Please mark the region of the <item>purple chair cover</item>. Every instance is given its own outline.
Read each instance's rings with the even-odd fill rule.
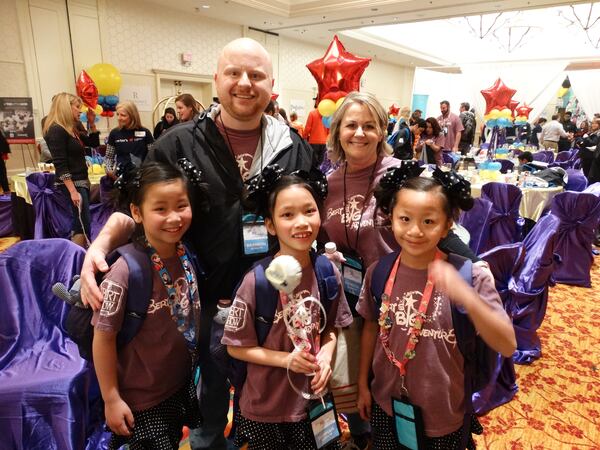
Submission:
[[[95,239],[110,216],[115,210],[110,200],[110,194],[114,184],[112,178],[105,176],[100,179],[100,197],[101,203],[94,204],[90,205],[91,223],[91,240]]]
[[[2,289],[0,304],[0,381],[0,447],[16,449],[82,449],[85,445],[88,414],[88,390],[93,370],[80,358],[76,345],[65,336],[62,324],[68,309],[67,305],[52,294],[51,287],[54,282],[69,283],[73,275],[79,272],[85,253],[80,247],[64,239],[24,240],[0,255],[0,285]]]
[[[596,182],[588,186],[583,192],[587,193],[591,193],[597,196],[600,196],[600,182]]]
[[[580,192],[584,191],[587,187],[587,179],[581,170],[569,169],[566,170],[568,177],[568,181],[565,187],[565,191],[573,191]]]
[[[562,151],[558,153],[556,157],[555,162],[568,162],[572,155],[572,152],[569,150],[565,151]]]
[[[553,276],[556,282],[586,287],[591,287],[590,271],[593,261],[592,244],[595,237],[595,231],[600,219],[600,198],[591,193],[564,192],[559,194],[552,200],[551,213],[560,219],[555,252],[561,257],[562,264],[555,269]]]
[[[500,172],[504,174],[505,174],[510,170],[512,171],[514,168],[514,164],[511,160],[505,159],[496,159],[493,161],[501,163],[502,168],[501,166]]]
[[[445,164],[449,163],[452,164],[454,163],[454,159],[451,156],[449,151],[443,151],[442,154],[442,162]]]
[[[556,216],[549,214],[540,219],[523,241],[525,256],[522,267],[509,283],[509,293],[505,307],[512,318],[517,340],[517,349],[513,357],[514,362],[520,364],[528,364],[541,357],[541,343],[537,331],[545,316],[548,297],[548,286],[554,284],[552,277],[556,262],[554,251],[556,244],[557,233],[560,221]]]
[[[512,150],[514,158],[515,157],[517,157],[523,153],[523,150],[518,149],[513,149],[515,150]]]
[[[67,197],[53,187],[55,174],[51,173],[32,173],[26,177],[26,182],[32,202],[35,213],[35,228],[34,239],[51,238],[69,238],[71,230],[72,216],[70,201]]]
[[[552,151],[540,151],[532,154],[534,155],[532,155],[534,161],[540,161],[548,163],[550,163],[554,162],[554,152]]]
[[[516,375],[512,358],[506,358],[498,353],[498,363],[496,371],[491,381],[486,388],[473,394],[472,399],[476,414],[484,414],[493,409],[512,400],[518,389],[516,381]],[[494,276],[496,288],[506,308],[506,301],[509,295],[508,286],[513,274],[519,270],[523,262],[524,255],[523,244],[519,242],[496,247],[479,256],[488,263]]]
[[[493,205],[489,200],[482,198],[475,198],[473,208],[468,211],[462,212],[458,222],[469,231],[470,237],[469,246],[474,253],[477,254],[481,253],[484,248],[486,248],[489,235],[489,221]]]
[[[489,226],[487,242],[478,251],[483,252],[500,245],[518,242],[521,236],[521,228],[517,221],[519,218],[519,208],[522,196],[521,190],[516,186],[504,183],[491,182],[483,185],[481,192],[481,198],[488,200],[492,203],[492,208],[489,217]]]
[[[10,194],[4,194],[0,196],[0,237],[8,236],[13,234],[12,217],[11,198]]]

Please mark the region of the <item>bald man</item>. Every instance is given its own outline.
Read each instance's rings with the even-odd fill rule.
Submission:
[[[228,444],[223,437],[229,403],[229,386],[208,355],[211,322],[219,299],[231,299],[234,288],[252,263],[265,256],[243,239],[248,228],[243,226],[244,211],[240,202],[245,180],[258,175],[265,166],[276,163],[289,172],[296,170],[316,170],[312,163],[312,148],[278,119],[262,114],[271,97],[274,80],[271,57],[259,43],[249,38],[240,38],[227,44],[220,55],[214,80],[220,103],[189,121],[175,127],[159,138],[146,160],[175,163],[184,156],[201,171],[209,191],[210,209],[207,213],[194,208],[192,225],[185,237],[195,250],[206,273],[206,280],[201,285],[202,313],[200,342],[202,371],[204,385],[201,405],[204,421],[203,427],[190,433],[191,449],[226,449]],[[88,251],[82,272],[82,294],[85,301],[97,310],[103,300],[92,273],[98,270],[106,271],[105,255],[111,250],[126,242],[134,228],[134,221],[126,214],[114,213]]]

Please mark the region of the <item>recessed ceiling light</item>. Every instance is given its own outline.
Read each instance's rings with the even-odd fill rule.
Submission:
[[[208,5],[202,5],[201,7],[204,9],[208,9],[212,6]]]

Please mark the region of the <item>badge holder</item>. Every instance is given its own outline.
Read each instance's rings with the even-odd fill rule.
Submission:
[[[346,261],[341,264],[342,269],[341,272],[343,280],[344,290],[348,302],[353,312],[361,292],[364,276],[364,266],[362,258],[357,256],[344,254]]]
[[[242,215],[242,242],[244,255],[251,256],[266,254],[269,248],[268,233],[265,224],[264,218],[253,214],[247,213]]]
[[[425,448],[425,440],[424,425],[422,415],[421,408],[411,403],[406,395],[404,395],[399,399],[392,397],[392,411],[396,438],[402,449],[417,450]]]
[[[321,449],[341,438],[341,430],[337,418],[337,414],[332,395],[329,393],[321,399],[310,401],[308,409],[308,418],[310,423],[315,444],[317,449]]]

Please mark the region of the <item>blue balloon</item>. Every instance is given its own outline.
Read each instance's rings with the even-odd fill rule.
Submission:
[[[117,105],[119,101],[119,97],[115,95],[109,95],[105,97],[105,99],[106,103],[111,106],[115,106]]]
[[[325,127],[329,129],[331,126],[332,116],[327,116],[329,117],[322,117],[322,122]]]
[[[492,128],[498,125],[497,120],[495,119],[491,119],[486,122],[486,126],[489,128]]]
[[[80,115],[80,121],[83,123],[87,123],[87,116],[85,112],[81,112]]]
[[[489,170],[498,171],[500,171],[502,167],[501,163],[497,162],[491,162],[489,165]]]
[[[105,101],[105,96],[101,95],[99,95],[98,98],[97,102],[100,104],[104,103]]]

